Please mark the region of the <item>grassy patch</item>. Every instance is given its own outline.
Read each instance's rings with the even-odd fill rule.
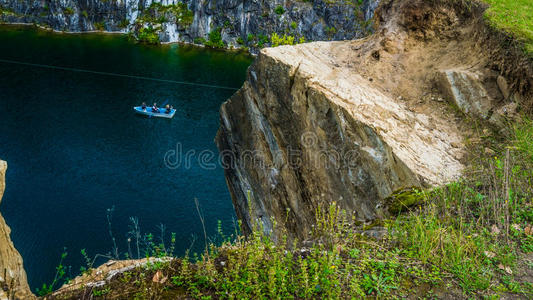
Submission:
[[[507,32],[512,34],[516,38],[524,42],[527,53],[533,53],[533,2],[530,0],[482,0],[490,5],[490,7],[486,12],[486,17],[492,25]]]

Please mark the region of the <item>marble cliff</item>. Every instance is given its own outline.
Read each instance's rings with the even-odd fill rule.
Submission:
[[[243,220],[243,229],[248,232],[256,221],[268,232],[286,230],[289,235],[303,239],[307,238],[315,220],[315,210],[335,202],[358,221],[370,221],[384,213],[385,199],[400,189],[443,185],[460,177],[467,161],[465,141],[476,136],[461,112],[480,119],[488,126],[499,129],[516,111],[518,106],[527,107],[532,95],[523,95],[532,86],[531,65],[526,59],[514,59],[511,50],[498,50],[498,42],[483,21],[484,6],[480,4],[468,10],[452,1],[383,1],[376,14],[376,34],[360,40],[331,42],[318,42],[263,49],[250,69],[244,86],[222,106],[220,128],[216,140],[224,161],[226,178],[238,216]],[[516,69],[504,66],[516,65]]]
[[[149,28],[157,34],[161,42],[187,42],[191,43],[209,39],[209,33],[219,29],[226,47],[259,47],[270,44],[270,36],[274,33],[281,35],[286,34],[298,39],[303,38],[308,41],[321,40],[342,40],[362,37],[369,27],[369,22],[378,4],[377,0],[332,1],[322,0],[307,1],[297,0],[160,0],[93,0],[85,1],[63,0],[46,0],[42,1],[26,0],[17,1],[7,0],[0,0],[0,22],[36,24],[56,30],[74,32],[93,31],[97,30],[102,31],[130,33],[136,35]]]

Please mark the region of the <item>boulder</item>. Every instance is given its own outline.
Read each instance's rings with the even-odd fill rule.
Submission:
[[[504,99],[508,99],[510,95],[509,86],[506,79],[502,76],[501,75],[497,77],[497,84],[501,92],[504,97]]]
[[[482,79],[479,74],[463,70],[451,69],[449,70],[443,70],[439,73],[438,80],[439,85],[443,94],[464,113],[474,115],[483,119],[487,119],[490,117],[491,111],[494,105],[494,101],[489,95],[482,83]]]

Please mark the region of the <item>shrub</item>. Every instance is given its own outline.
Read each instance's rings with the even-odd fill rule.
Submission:
[[[129,20],[125,18],[123,19],[122,19],[120,23],[118,25],[119,28],[126,28],[129,24]]]
[[[168,22],[169,20],[163,15],[162,15],[154,22],[157,23],[162,24]]]
[[[261,48],[270,41],[270,38],[268,36],[261,34],[258,36],[258,40],[257,45],[260,49]]]
[[[285,8],[284,10],[283,6],[279,5],[274,9],[276,10],[274,10],[276,14],[281,15],[285,12]]]
[[[64,14],[70,16],[68,15],[72,15],[74,14],[74,10],[72,8],[68,7],[66,8],[64,8],[63,11]]]
[[[184,27],[187,27],[191,25],[193,21],[194,17],[194,13],[189,9],[188,10],[187,4],[183,3],[184,2],[180,2],[175,5],[171,6],[171,10],[176,18],[178,24]]]
[[[335,27],[331,26],[332,27],[326,27],[325,30],[326,34],[329,34],[327,35],[331,36],[335,35],[337,31]]]
[[[105,26],[104,22],[96,22],[93,24],[95,29],[101,31],[105,30]]]
[[[206,39],[202,37],[198,37],[194,39],[194,43],[197,44],[204,45],[206,43]]]
[[[294,21],[290,23],[292,24],[290,25],[293,30],[295,30],[297,27],[297,23]]]
[[[206,46],[214,48],[224,48],[224,42],[222,41],[221,32],[222,28],[218,27],[217,28],[210,32],[209,35],[209,39],[205,44]]]
[[[284,34],[284,35],[280,37],[277,33],[273,33],[271,37],[271,43],[272,47],[276,47],[282,45],[294,45],[295,41],[295,38],[292,36]]]
[[[154,29],[151,26],[147,28],[141,28],[138,33],[137,40],[142,43],[149,44],[158,44],[159,42],[159,36],[156,30]]]

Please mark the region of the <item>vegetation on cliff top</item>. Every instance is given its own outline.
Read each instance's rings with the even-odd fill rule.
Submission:
[[[500,29],[512,34],[516,38],[523,42],[528,53],[533,53],[533,2],[530,0],[482,0],[490,5],[490,8],[487,10],[485,15],[491,24]]]

